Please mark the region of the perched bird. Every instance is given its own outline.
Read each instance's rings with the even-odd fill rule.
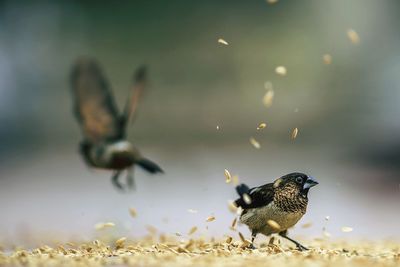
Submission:
[[[241,207],[243,211],[240,216],[240,221],[248,226],[252,233],[252,242],[251,247],[254,247],[253,243],[257,234],[261,233],[267,236],[276,233],[294,243],[299,250],[308,250],[303,245],[287,236],[287,229],[295,225],[302,217],[306,212],[308,201],[308,193],[310,188],[318,184],[313,178],[302,173],[290,173],[270,183],[250,189],[247,185],[241,184],[236,187],[236,191],[241,197],[235,201],[236,207]]]
[[[72,69],[70,79],[72,90],[74,105],[74,111],[76,118],[80,124],[84,139],[80,144],[80,152],[88,165],[95,168],[100,168],[114,171],[112,178],[113,185],[117,188],[122,190],[123,186],[119,181],[119,177],[122,171],[128,170],[127,184],[130,188],[134,187],[133,172],[134,164],[138,165],[150,173],[156,173],[163,172],[161,168],[155,163],[143,157],[137,149],[127,139],[127,127],[128,123],[136,114],[138,102],[146,83],[146,69],[143,67],[139,68],[134,75],[133,81],[133,85],[130,89],[130,97],[127,102],[123,112],[119,113],[111,92],[107,81],[99,65],[94,59],[83,57],[77,60]]]

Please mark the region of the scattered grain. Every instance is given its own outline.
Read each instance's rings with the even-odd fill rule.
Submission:
[[[98,223],[94,225],[96,226],[94,226],[96,230],[101,230],[107,228],[116,226],[115,225],[115,224],[111,222],[108,222],[104,223]]]
[[[225,45],[229,45],[228,42],[221,38],[219,38],[218,41],[218,43]]]
[[[193,227],[189,230],[188,235],[190,235],[194,234],[197,230],[198,228],[195,226]]]
[[[292,131],[291,135],[291,139],[293,140],[297,138],[298,132],[298,128],[294,128]]]
[[[236,213],[238,208],[235,204],[234,201],[229,200],[228,203],[228,207],[229,211],[233,212],[231,213]]]
[[[310,228],[312,226],[312,222],[307,222],[309,223],[304,223],[302,226],[302,228],[306,229],[304,228]]]
[[[267,91],[264,96],[262,100],[263,103],[265,107],[270,108],[268,107],[272,106],[273,101],[274,97],[274,91],[271,89]]]
[[[352,232],[353,230],[353,228],[346,226],[345,226],[341,228],[341,231],[347,233],[348,232]]]
[[[225,181],[226,183],[230,183],[232,179],[230,172],[226,169],[224,171],[225,179],[226,177]]]
[[[135,208],[131,208],[130,207],[129,212],[132,218],[133,216],[133,218],[137,217],[137,212]]]
[[[194,214],[198,212],[197,210],[191,209],[186,210],[190,213],[193,213]]]
[[[231,229],[234,230],[236,229],[237,219],[237,217],[235,217],[231,224]]]
[[[256,141],[254,137],[251,137],[249,140],[252,145],[257,149],[260,149],[261,146],[259,142],[257,140]]]
[[[235,174],[232,178],[233,184],[235,186],[239,185],[239,177],[236,175]]]
[[[208,218],[207,216],[206,222],[211,222],[215,220],[216,218],[213,216],[209,216]]]
[[[349,39],[352,43],[356,45],[360,43],[360,38],[357,32],[353,29],[348,29],[347,31],[347,35]]]
[[[117,248],[121,248],[124,247],[126,239],[128,238],[125,237],[121,237],[123,238],[120,238],[117,240],[115,242]]]
[[[278,75],[285,76],[287,73],[287,69],[283,66],[280,66],[276,67],[275,71]]]
[[[257,130],[260,130],[266,128],[267,124],[263,122],[264,123],[260,123],[257,127]]]
[[[332,63],[332,56],[329,54],[324,54],[323,56],[323,60],[324,64],[329,65]]]

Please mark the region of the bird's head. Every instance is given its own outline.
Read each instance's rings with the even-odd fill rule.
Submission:
[[[291,173],[281,177],[274,181],[274,188],[279,189],[290,191],[295,191],[306,197],[310,188],[318,184],[318,182],[312,177],[302,173]]]

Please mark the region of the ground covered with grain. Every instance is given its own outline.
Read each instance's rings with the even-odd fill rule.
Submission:
[[[239,239],[235,240],[230,237],[219,241],[202,239],[179,240],[175,238],[162,237],[156,240],[149,238],[145,238],[141,240],[132,240],[121,238],[110,241],[103,241],[96,240],[88,242],[57,244],[50,246],[45,245],[34,249],[15,248],[10,250],[4,249],[0,252],[0,266],[400,266],[400,243],[387,241],[383,242],[354,242],[319,240],[303,241],[309,246],[310,250],[302,252],[293,249],[290,244],[282,243],[278,239],[271,242],[258,244],[258,249],[247,249],[247,243]]]

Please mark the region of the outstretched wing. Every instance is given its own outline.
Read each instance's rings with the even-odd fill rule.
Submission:
[[[133,79],[133,84],[130,90],[130,96],[127,101],[124,111],[121,117],[121,128],[123,132],[126,132],[126,126],[128,125],[129,121],[133,121],[137,114],[137,109],[139,102],[147,81],[147,72],[145,66],[140,66],[135,73]]]
[[[86,58],[79,58],[72,69],[71,76],[71,83],[74,100],[74,111],[77,119],[80,124],[86,142],[95,143],[119,138],[121,134],[118,112],[107,82],[99,65],[94,59]]]
[[[265,206],[272,202],[274,197],[274,190],[273,183],[269,183],[262,186],[253,188],[248,190],[247,192],[243,191],[247,186],[243,185],[239,185],[237,188],[238,193],[240,194],[240,198],[235,201],[236,206],[241,207],[244,209],[258,208],[259,207]],[[247,196],[244,195],[247,194]]]

